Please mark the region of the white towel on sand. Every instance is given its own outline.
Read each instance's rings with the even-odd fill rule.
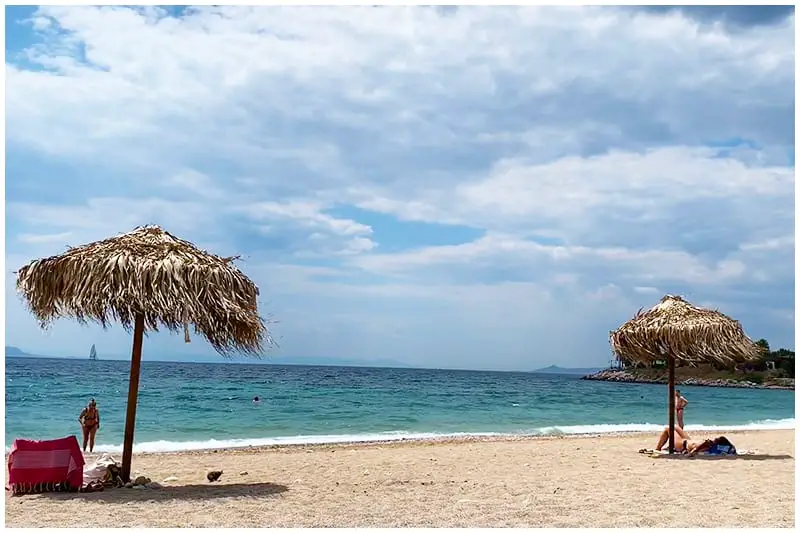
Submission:
[[[83,480],[83,485],[85,486],[94,481],[102,481],[107,471],[108,466],[117,463],[115,459],[109,454],[103,453],[92,465],[84,469]]]

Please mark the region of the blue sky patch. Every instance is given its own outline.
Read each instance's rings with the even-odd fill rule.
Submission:
[[[347,205],[332,208],[324,211],[333,217],[351,219],[372,228],[374,240],[378,241],[381,253],[396,252],[422,247],[464,244],[475,240],[486,234],[484,230],[463,226],[414,221],[400,220],[394,216]]]

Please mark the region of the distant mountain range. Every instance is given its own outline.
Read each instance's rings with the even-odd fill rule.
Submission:
[[[325,357],[303,356],[290,357],[265,355],[262,360],[242,357],[226,359],[216,355],[167,355],[155,354],[151,358],[145,353],[144,361],[215,363],[254,364],[332,366],[386,367],[403,368],[411,368],[407,364],[387,359],[377,360],[343,359]],[[88,356],[62,356],[30,354],[15,346],[6,346],[6,357],[15,357],[47,358],[70,359],[88,359]],[[118,361],[129,360],[129,355],[100,354],[99,360]]]
[[[241,357],[226,359],[216,355],[195,355],[149,354],[145,353],[144,361],[177,362],[251,364],[327,366],[403,368],[415,368],[410,365],[398,361],[387,359],[372,360],[354,359],[342,359],[330,357],[310,356],[295,356],[265,355],[261,360]],[[88,355],[60,356],[35,354],[26,352],[16,346],[5,346],[5,353],[7,357],[51,358],[66,359],[88,359]],[[591,374],[604,369],[602,368],[566,368],[553,365],[529,372],[544,374]],[[128,361],[131,356],[99,353],[99,359],[105,361]]]
[[[589,374],[593,373],[598,372],[604,368],[567,368],[561,367],[554,365],[550,365],[550,366],[543,368],[531,371],[533,373],[556,374]]]

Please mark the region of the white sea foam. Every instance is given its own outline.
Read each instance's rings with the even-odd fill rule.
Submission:
[[[158,441],[134,443],[134,452],[162,452],[251,447],[282,445],[330,444],[360,442],[387,442],[412,439],[417,440],[433,439],[446,437],[495,436],[502,436],[502,433],[428,433],[390,432],[388,433],[364,434],[318,435],[218,440],[176,442],[172,441]],[[121,453],[122,445],[97,445],[94,450],[101,452]]]
[[[280,445],[328,444],[360,442],[389,442],[403,440],[425,440],[447,438],[558,435],[582,435],[637,432],[650,432],[659,431],[665,426],[656,424],[599,424],[597,425],[559,426],[534,428],[527,431],[511,432],[471,432],[449,433],[421,432],[394,432],[363,434],[315,435],[237,439],[214,439],[203,441],[163,441],[139,442],[134,444],[134,452],[167,452]],[[744,430],[760,430],[795,429],[795,419],[783,419],[781,420],[766,420],[736,425],[687,425],[685,430],[699,432],[714,432]],[[121,445],[97,445],[95,451],[121,454],[122,449]]]
[[[532,431],[531,434],[538,435],[561,434],[592,434],[638,432],[648,432],[661,431],[665,425],[643,423],[645,424],[604,424],[592,425],[558,426],[538,428]],[[795,429],[795,420],[793,419],[766,420],[735,425],[709,425],[689,424],[685,426],[685,431],[692,432],[758,430]]]

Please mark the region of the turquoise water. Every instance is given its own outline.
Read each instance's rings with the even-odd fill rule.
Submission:
[[[255,444],[351,441],[461,434],[515,434],[594,433],[660,429],[666,422],[666,386],[583,381],[574,376],[503,372],[370,368],[144,362],[142,368],[134,450],[161,451]],[[91,396],[97,399],[102,421],[95,450],[119,452],[123,438],[129,362],[119,361],[6,358],[6,448],[18,437],[42,439],[80,433],[76,416]],[[684,387],[680,389],[690,402],[685,413],[687,428],[794,428],[794,391]],[[252,397],[260,396],[261,404],[253,404]]]

